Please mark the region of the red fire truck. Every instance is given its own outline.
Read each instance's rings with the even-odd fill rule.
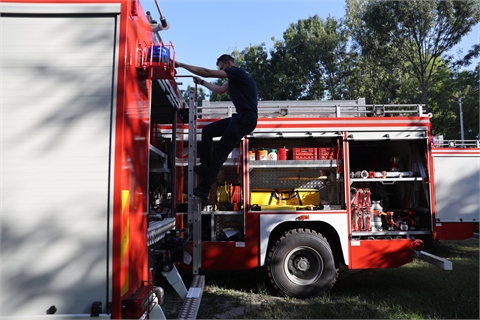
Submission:
[[[453,268],[450,262],[432,255],[428,250],[438,239],[458,237],[459,231],[450,232],[451,227],[462,229],[461,238],[469,237],[479,216],[479,142],[445,142],[431,136],[431,122],[422,105],[367,105],[363,99],[348,101],[261,101],[257,128],[247,136],[224,164],[207,205],[191,194],[198,178],[193,172],[203,126],[235,112],[230,102],[198,104],[194,91],[185,102],[176,82],[183,77],[174,71],[175,50],[172,43],[164,43],[158,32],[169,27],[159,10],[158,22],[142,9],[138,0],[58,0],[44,1],[10,0],[0,3],[1,66],[2,84],[0,91],[2,160],[1,164],[0,315],[1,319],[42,317],[75,318],[95,316],[102,318],[165,318],[161,309],[162,289],[155,286],[155,277],[162,274],[186,301],[179,318],[195,318],[204,286],[202,270],[237,270],[265,267],[274,286],[282,293],[298,298],[317,295],[334,286],[339,269],[394,268],[410,262],[417,256],[445,269]],[[176,267],[191,269],[196,277],[187,291]]]
[[[230,116],[235,109],[231,102],[207,102],[198,108],[193,94],[186,123],[172,130],[172,124],[165,123],[157,127],[157,134],[165,140],[176,139],[184,147],[183,158],[176,158],[179,181],[188,180],[187,187],[177,184],[177,224],[179,228],[190,228],[194,238],[195,229],[200,227],[200,238],[193,242],[193,248],[200,247],[201,253],[193,264],[194,272],[199,268],[206,270],[247,269],[264,266],[275,288],[284,294],[296,297],[307,297],[322,293],[332,287],[340,269],[393,268],[411,262],[413,257],[421,258],[449,271],[452,263],[429,253],[443,234],[448,239],[459,239],[473,236],[479,213],[480,150],[477,141],[456,142],[458,148],[444,145],[431,135],[431,114],[425,114],[423,105],[366,105],[363,99],[352,101],[260,101],[258,127],[244,138],[238,149],[233,152],[219,173],[217,185],[211,190],[210,205],[203,206],[199,222],[192,215],[196,207],[179,205],[187,197],[192,202],[190,184],[196,183],[189,159],[195,159],[196,147],[202,128],[216,119]],[[458,188],[459,204],[445,190]],[[460,234],[450,231],[450,226],[466,230]]]

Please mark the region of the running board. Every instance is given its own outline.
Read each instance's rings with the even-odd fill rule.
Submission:
[[[182,307],[179,312],[178,319],[196,319],[197,315],[200,305],[201,298],[203,293],[205,284],[205,280],[204,275],[195,275],[192,282],[191,286],[187,294]]]
[[[431,264],[444,270],[453,270],[453,265],[451,261],[445,259],[429,253],[424,251],[411,250],[413,251],[413,255],[414,257],[425,261]]]

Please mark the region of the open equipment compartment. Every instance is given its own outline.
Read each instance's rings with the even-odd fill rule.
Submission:
[[[249,183],[249,209],[253,211],[276,210],[287,211],[310,210],[340,210],[345,202],[343,192],[343,175],[341,174],[343,166],[341,150],[338,146],[339,138],[315,138],[248,138],[250,156],[248,163]],[[273,159],[260,160],[258,153],[263,151],[270,155],[274,153]],[[282,155],[282,150],[286,155],[286,159],[279,159],[278,155]],[[253,156],[254,153],[258,154],[254,160]]]

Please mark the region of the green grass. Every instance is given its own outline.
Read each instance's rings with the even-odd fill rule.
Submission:
[[[239,315],[232,314],[227,318],[266,319],[474,319],[479,319],[479,239],[470,239],[463,241],[443,241],[438,244],[436,254],[453,262],[453,271],[445,271],[415,258],[412,263],[395,269],[386,269],[364,270],[339,279],[331,291],[322,296],[309,299],[275,298],[270,291],[268,280],[261,269],[256,270],[229,272],[205,272],[206,286],[198,316],[199,319],[213,319],[217,315],[239,307],[243,312]],[[166,317],[177,318],[176,310],[171,310]],[[249,306],[253,304],[258,306],[250,311]],[[167,292],[167,297],[175,294]]]

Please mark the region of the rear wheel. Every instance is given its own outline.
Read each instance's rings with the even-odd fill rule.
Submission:
[[[329,244],[323,236],[314,231],[307,229],[294,229],[286,232],[275,244],[269,252],[267,263],[268,274],[275,288],[284,294],[292,297],[301,298],[305,298],[315,296],[323,293],[333,287],[338,274],[335,264],[333,255]]]

